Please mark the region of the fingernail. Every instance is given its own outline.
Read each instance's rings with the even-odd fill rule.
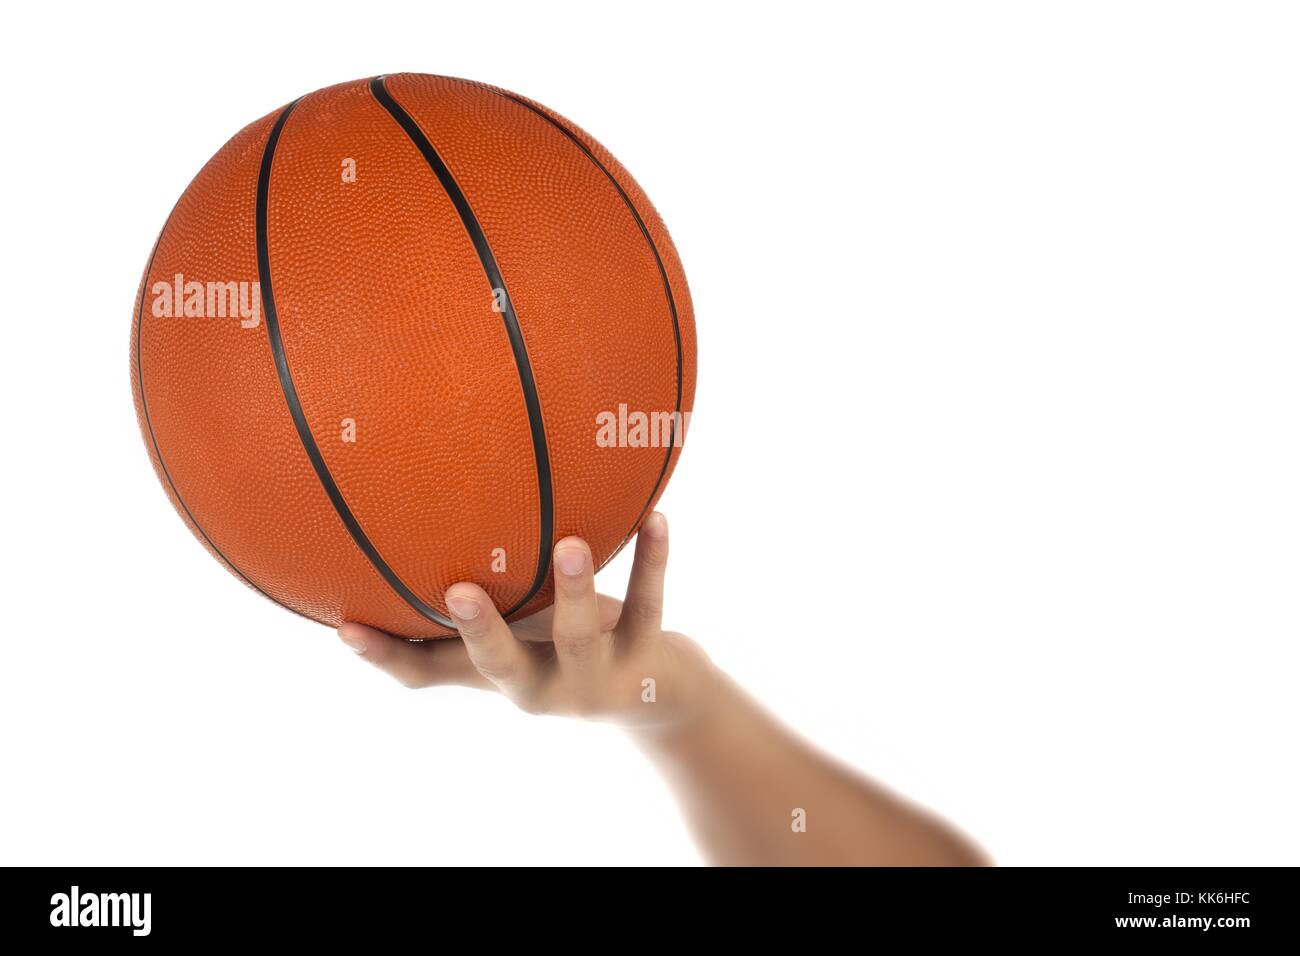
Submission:
[[[339,636],[341,641],[350,649],[355,653],[360,654],[366,652],[366,645],[363,640],[340,633]]]
[[[476,617],[480,612],[480,606],[476,600],[461,596],[457,596],[448,598],[448,606],[454,616],[463,620],[470,620]]]
[[[580,548],[566,548],[557,551],[555,555],[555,566],[563,575],[574,576],[580,574],[586,566],[586,552]]]
[[[651,537],[656,538],[663,538],[667,533],[667,524],[665,516],[658,512],[654,512],[646,519],[641,529]]]

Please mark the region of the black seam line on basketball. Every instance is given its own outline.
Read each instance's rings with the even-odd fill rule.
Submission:
[[[543,587],[549,573],[554,525],[553,484],[539,396],[518,318],[499,267],[483,230],[468,201],[450,171],[418,124],[384,87],[384,76],[377,76],[370,81],[370,91],[413,142],[439,181],[458,214],[469,237],[492,289],[501,292],[500,310],[520,381],[530,428],[537,474],[540,520],[538,562],[534,581],[525,596],[502,615],[509,616],[524,607]]]
[[[445,627],[455,628],[452,621],[419,598],[381,557],[347,504],[322,455],[309,426],[287,363],[274,298],[269,258],[268,217],[270,177],[277,143],[288,117],[299,101],[295,100],[286,107],[275,122],[262,156],[257,185],[256,202],[256,242],[259,278],[264,318],[278,378],[292,419],[307,456],[335,510],[360,550],[395,592],[422,616]]]
[[[682,402],[683,380],[683,359],[679,318],[667,271],[656,245],[641,215],[623,187],[587,145],[580,140],[570,129],[527,101],[507,91],[482,84],[473,83],[529,110],[557,129],[579,148],[604,175],[618,192],[634,219],[654,257],[660,274],[671,315],[676,353],[676,412],[680,415]],[[676,443],[676,415],[671,420],[667,453],[653,489],[633,527],[623,539],[623,544],[630,538],[633,530],[640,525],[659,491],[669,468]]]
[[[141,344],[144,332],[143,313],[148,284],[157,252],[173,215],[169,214],[151,252],[142,281],[140,292],[140,302],[135,321],[136,355],[135,377],[138,384],[145,427],[167,485],[191,523],[211,549],[230,569],[256,592],[276,605],[315,623],[328,626],[323,622],[278,601],[255,583],[218,547],[195,517],[176,486],[161,451],[149,413],[143,371]]]

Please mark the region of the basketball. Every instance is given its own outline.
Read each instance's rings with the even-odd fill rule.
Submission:
[[[304,96],[240,130],[201,170],[174,206],[150,255],[135,303],[131,345],[132,389],[144,442],[163,488],[192,533],[235,577],[285,608],[329,626],[352,620],[412,639],[453,635],[442,595],[456,581],[480,584],[511,621],[551,603],[551,548],[568,534],[584,537],[601,567],[633,536],[664,490],[682,450],[695,389],[695,329],[685,275],[668,232],[643,190],[613,156],[578,126],[533,100],[479,82],[401,73],[346,83]]]

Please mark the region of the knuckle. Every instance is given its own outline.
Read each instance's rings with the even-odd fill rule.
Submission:
[[[588,661],[594,656],[596,643],[594,639],[587,636],[569,636],[557,635],[554,641],[557,651],[563,656],[580,663]]]
[[[634,603],[628,610],[631,624],[638,627],[652,627],[657,628],[661,619],[661,608],[658,602],[642,600]]]
[[[646,544],[640,556],[646,566],[656,569],[666,567],[668,552],[666,545],[656,542]]]
[[[579,600],[594,586],[590,577],[584,578],[572,578],[561,575],[555,575],[556,582],[555,587],[557,595],[560,599]]]
[[[501,655],[495,654],[489,654],[474,658],[473,664],[482,676],[495,683],[509,680],[513,678],[516,672],[516,668],[513,662]]]

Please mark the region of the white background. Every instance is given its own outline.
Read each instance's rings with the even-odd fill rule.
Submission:
[[[690,443],[662,506],[674,529],[668,624],[698,638],[722,666],[818,744],[959,822],[1005,864],[1297,864],[1296,682],[1300,628],[1300,308],[1300,28],[1287,5],[1223,3],[497,4],[475,3],[10,6],[4,30],[4,280],[3,655],[0,659],[0,862],[44,864],[383,863],[689,863],[698,859],[663,785],[615,730],[515,713],[502,699],[465,690],[406,691],[354,658],[333,635],[252,595],[207,555],[172,512],[152,472],[133,417],[127,355],[132,299],[157,229],[194,172],[241,126],[305,92],[341,80],[404,70],[471,76],[534,96],[591,130],[635,173],[669,223],[692,283],[699,331],[700,387]],[[617,594],[628,571],[623,557],[599,581]]]

